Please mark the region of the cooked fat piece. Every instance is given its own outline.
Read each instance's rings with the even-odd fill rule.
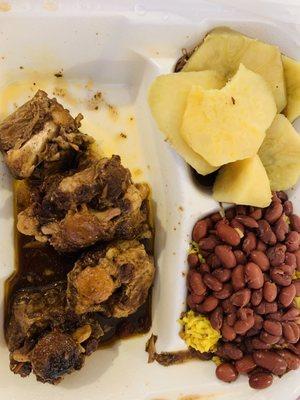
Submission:
[[[221,89],[204,90],[199,86],[194,86],[189,94],[181,128],[182,137],[192,149],[208,161],[210,165],[219,166],[231,162],[251,157],[256,154],[265,137],[265,131],[271,124],[276,112],[276,107],[272,93],[268,85],[261,76],[240,65],[239,69],[235,76]]]
[[[279,48],[245,36],[240,33],[224,27],[215,29],[206,36],[203,42],[194,52],[183,68],[183,71],[191,71],[214,70],[230,78],[235,74],[241,63],[247,68],[261,75],[269,84],[276,102],[278,113],[286,106],[287,101],[286,94],[285,81],[281,56]]]
[[[80,114],[74,119],[67,110],[54,99],[49,99],[46,93],[39,90],[32,99],[20,107],[0,124],[0,149],[4,154],[6,163],[13,175],[18,179],[29,178],[38,168],[51,169],[55,166],[61,167],[77,154],[86,150],[88,144],[92,142],[92,138],[87,135],[82,134],[79,130],[82,115]]]

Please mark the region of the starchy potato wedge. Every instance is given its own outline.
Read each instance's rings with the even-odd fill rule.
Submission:
[[[266,137],[258,153],[267,172],[270,182],[272,190],[286,190],[292,187],[297,181],[300,175],[300,136],[285,116],[279,113],[275,118],[271,126],[266,133]]]
[[[221,168],[216,179],[213,190],[213,195],[214,199],[220,202],[224,202],[261,207],[265,207],[269,205],[271,201],[271,192],[269,180],[265,169],[258,155],[253,156],[253,157],[227,164]]]
[[[180,128],[188,94],[193,85],[198,85],[204,89],[219,88],[223,87],[226,81],[223,76],[214,71],[202,71],[200,72],[186,72],[174,73],[157,77],[151,86],[148,99],[152,114],[159,128],[163,133],[166,139],[177,152],[180,155],[200,174],[205,175],[213,172],[217,168],[210,165],[198,154],[193,151],[186,143],[180,135]]]
[[[270,87],[261,76],[246,68],[242,64],[234,77],[221,90],[206,90],[199,86],[194,86],[188,96],[186,108],[183,117],[181,129],[181,135],[186,142],[195,152],[199,154],[211,165],[218,166],[238,160],[248,158],[256,154],[265,137],[265,131],[271,124],[276,114],[276,105]]]
[[[292,122],[300,115],[300,63],[286,56],[282,56],[287,92],[287,105],[284,111],[288,119]]]
[[[284,75],[280,50],[276,47],[245,36],[228,28],[216,28],[206,36],[203,42],[194,52],[183,68],[183,71],[188,71],[215,70],[223,74],[229,78],[235,74],[241,63],[251,70],[259,74],[270,84],[276,102],[278,113],[285,107],[287,102]]]

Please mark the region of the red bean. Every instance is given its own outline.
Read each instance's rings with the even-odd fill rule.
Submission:
[[[294,283],[296,290],[296,296],[300,296],[300,279],[297,279],[292,282]]]
[[[258,350],[266,350],[271,348],[271,345],[264,342],[258,338],[253,338],[251,342],[253,349]]]
[[[225,245],[217,245],[215,248],[215,252],[216,254],[219,258],[224,267],[229,268],[234,268],[236,265],[236,260],[234,254],[229,246]]]
[[[253,218],[249,216],[243,215],[237,215],[235,218],[235,219],[246,227],[251,228],[258,228],[258,224],[256,220]]]
[[[204,295],[202,295],[200,296],[193,293],[187,296],[187,303],[190,309],[195,309],[197,304],[201,303],[204,299]]]
[[[263,296],[263,290],[261,289],[256,289],[258,290],[253,290],[252,293],[251,298],[251,302],[253,306],[257,306],[261,303]]]
[[[220,291],[213,292],[214,297],[216,297],[218,299],[222,300],[226,299],[231,296],[232,292],[232,285],[229,283],[225,283]]]
[[[234,360],[240,360],[243,356],[243,352],[235,345],[231,343],[226,343],[221,346],[221,352],[223,353],[223,357],[226,358],[228,358]]]
[[[213,310],[210,316],[210,322],[213,328],[217,330],[220,330],[222,326],[223,320],[223,312],[221,308],[219,307],[218,307]]]
[[[203,302],[203,303],[196,307],[199,312],[207,313],[212,311],[217,307],[219,300],[216,298],[212,296],[208,296]]]
[[[285,256],[285,260],[284,262],[285,264],[290,266],[295,270],[297,266],[297,262],[295,254],[288,252],[286,252]]]
[[[285,349],[280,349],[276,351],[282,358],[284,358],[287,364],[288,371],[289,370],[295,370],[299,368],[300,366],[300,358],[291,352]]]
[[[193,270],[192,269],[189,273],[189,285],[192,291],[199,296],[204,294],[206,291],[206,287],[204,283],[203,282],[202,277],[200,274]]]
[[[231,277],[231,270],[224,268],[217,268],[219,269],[215,269],[212,273],[212,275],[216,277],[219,281],[223,283],[229,281]]]
[[[283,207],[281,203],[276,201],[276,202],[273,201],[269,207],[267,209],[264,215],[265,220],[270,224],[272,224],[276,222],[279,219],[283,212]]]
[[[252,211],[251,211],[249,215],[257,221],[261,219],[262,217],[262,210],[261,208],[257,208],[255,209]]]
[[[199,272],[202,274],[206,273],[210,273],[210,267],[207,265],[209,264],[203,263],[202,262],[198,268]]]
[[[299,316],[300,312],[300,310],[294,307],[292,307],[282,315],[282,321],[292,321],[296,320]]]
[[[298,232],[299,234],[300,230],[300,217],[298,215],[294,214],[291,214],[293,215],[289,215],[291,216],[289,217],[292,230]]]
[[[275,200],[277,198],[278,201],[280,201],[284,202],[288,200],[288,198],[287,194],[283,191],[277,191],[273,196]]]
[[[225,382],[232,382],[236,380],[238,376],[238,372],[237,371],[233,365],[229,363],[222,363],[224,364],[220,364],[216,369],[216,374],[217,378]]]
[[[293,212],[293,205],[291,201],[288,200],[284,202],[283,206],[283,210],[285,214],[286,215],[288,216],[292,214]]]
[[[277,295],[277,287],[275,283],[267,282],[265,282],[263,288],[263,295],[264,299],[268,302],[272,302],[276,299]]]
[[[237,265],[232,271],[231,277],[232,283],[234,290],[238,290],[244,288],[245,286],[244,267],[243,265]]]
[[[236,338],[236,334],[233,328],[230,326],[224,321],[221,329],[222,337],[227,340],[230,341],[232,341]]]
[[[292,343],[297,343],[299,340],[300,333],[300,329],[298,325],[294,322],[284,322],[282,326],[283,328],[283,335],[288,342],[294,344]]]
[[[217,213],[212,214],[210,217],[212,221],[216,223],[217,222],[221,220],[222,220],[222,216],[221,216],[220,212],[215,212]]]
[[[233,304],[238,307],[244,307],[249,303],[251,295],[251,291],[248,289],[241,289],[234,293],[230,298]]]
[[[294,284],[290,284],[292,285],[284,287],[280,290],[279,296],[279,300],[281,304],[285,307],[287,307],[291,305],[296,295],[296,288]]]
[[[290,231],[287,236],[285,243],[288,250],[288,251],[292,252],[298,250],[300,245],[300,234],[296,231]]]
[[[188,255],[187,262],[188,260],[188,265],[191,267],[195,267],[199,265],[199,258],[197,254],[198,253],[191,253]]]
[[[286,246],[282,244],[276,244],[275,246],[271,247],[267,250],[267,256],[270,262],[270,263],[273,267],[277,267],[282,264],[284,263],[286,250]]]
[[[212,268],[215,269],[220,267],[221,266],[221,262],[219,258],[218,258],[216,254],[212,253],[211,254],[210,253],[206,259],[207,264]]]
[[[296,257],[297,270],[300,271],[300,250],[298,250],[294,252],[294,254]]]
[[[236,334],[243,335],[250,329],[254,326],[254,318],[253,316],[249,316],[246,320],[239,320],[235,323],[233,328],[236,333]]]
[[[264,280],[262,272],[258,265],[252,262],[246,264],[245,269],[245,279],[248,285],[251,289],[258,289],[262,287],[264,283]]]
[[[257,245],[256,249],[259,251],[265,252],[267,248],[266,244],[261,240],[259,240],[257,241]]]
[[[220,243],[217,237],[213,235],[211,235],[209,236],[199,240],[199,245],[200,249],[204,250],[209,251],[213,250],[216,246],[217,245]]]
[[[240,237],[236,230],[222,221],[221,221],[217,223],[216,228],[218,236],[226,243],[233,246],[237,246],[240,242]]]
[[[208,228],[208,225],[206,220],[201,220],[197,221],[193,228],[192,237],[194,241],[198,243],[200,239],[204,238],[206,236]]]
[[[249,254],[250,252],[256,248],[256,237],[254,233],[252,232],[248,232],[245,236],[243,241],[242,248],[245,253]]]
[[[273,281],[277,284],[283,286],[289,286],[291,283],[292,279],[291,275],[287,272],[285,268],[283,268],[283,267],[284,264],[279,267],[272,268],[270,272],[270,276]]]
[[[258,222],[259,228],[258,226],[259,235],[260,239],[265,243],[271,245],[275,244],[276,242],[276,237],[269,224],[266,220],[259,220]]]
[[[272,345],[273,345],[279,342],[280,338],[280,336],[276,336],[268,333],[269,332],[263,331],[262,331],[260,335],[260,339],[266,343]]]
[[[275,224],[273,229],[277,239],[280,242],[284,241],[286,236],[289,231],[289,226],[283,215],[277,220],[277,221]]]
[[[281,376],[285,373],[287,368],[287,364],[285,360],[276,353],[272,351],[265,350],[258,350],[253,353],[253,358],[255,363],[259,366],[272,372],[273,374]]]
[[[237,264],[244,264],[246,261],[246,257],[244,253],[240,250],[234,250],[233,252],[235,256]]]
[[[264,389],[272,385],[273,381],[273,377],[271,373],[265,372],[259,371],[261,372],[256,372],[250,375],[249,380],[249,385],[254,389]]]
[[[254,250],[250,253],[250,257],[251,261],[258,265],[261,269],[262,271],[266,271],[269,269],[270,265],[269,259],[268,258],[264,252],[258,250]]]
[[[246,355],[241,358],[241,359],[236,361],[235,366],[238,372],[243,374],[247,374],[253,370],[256,366],[252,356],[250,355]]]
[[[226,323],[230,326],[232,327],[236,321],[237,317],[235,313],[231,313],[227,315],[226,318]]]
[[[205,273],[203,276],[203,280],[205,285],[209,288],[214,291],[219,291],[221,290],[223,286],[222,284],[217,278],[212,275],[208,273]]]

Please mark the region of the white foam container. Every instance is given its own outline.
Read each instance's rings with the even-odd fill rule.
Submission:
[[[172,351],[186,348],[178,335],[179,328],[177,320],[185,305],[185,260],[192,226],[195,221],[218,207],[209,194],[196,187],[192,180],[189,169],[180,157],[164,142],[151,117],[147,105],[147,89],[154,76],[171,71],[183,48],[192,48],[212,27],[225,25],[249,35],[279,46],[284,54],[300,59],[299,34],[299,1],[283,5],[279,2],[255,1],[255,8],[249,9],[249,2],[239,1],[233,11],[233,2],[227,7],[228,2],[184,1],[153,1],[149,2],[121,1],[20,1],[0,4],[0,117],[5,116],[13,107],[14,102],[22,103],[38,86],[49,91],[62,86],[69,95],[57,98],[75,113],[81,111],[85,116],[84,131],[94,135],[106,154],[119,153],[125,165],[136,171],[136,180],[147,180],[152,188],[153,208],[155,212],[156,239],[155,246],[157,272],[153,300],[153,325],[151,331],[158,335],[158,351]],[[263,391],[255,391],[249,388],[246,378],[241,377],[234,384],[228,385],[217,380],[214,373],[215,367],[212,363],[195,361],[166,368],[155,363],[147,365],[147,355],[144,350],[145,343],[150,334],[119,342],[88,357],[83,369],[68,376],[57,386],[37,383],[34,376],[24,379],[10,373],[8,365],[8,353],[1,329],[0,344],[0,400],[66,399],[137,400],[213,399],[264,400],[270,397],[274,400],[295,400],[300,394],[300,371],[290,372],[281,379],[276,379],[271,387]],[[14,268],[13,224],[11,179],[2,161],[0,167],[0,286],[1,304],[0,317],[3,322],[3,284]],[[118,119],[110,118],[102,111],[98,113],[89,109],[87,99],[100,89],[110,101],[118,107],[119,115]],[[299,190],[293,189],[290,195],[299,213]],[[128,141],[117,140],[117,134],[125,129],[128,134]],[[65,77],[60,81],[52,75],[62,68]],[[129,126],[128,119],[134,115],[134,126]]]

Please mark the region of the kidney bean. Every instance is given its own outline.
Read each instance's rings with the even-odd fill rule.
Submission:
[[[196,305],[200,303],[204,300],[204,295],[199,296],[199,295],[192,293],[187,296],[187,303],[190,309],[195,309]]]
[[[216,369],[216,374],[217,378],[227,383],[232,382],[236,380],[238,376],[238,372],[237,371],[233,365],[229,363],[221,363]]]
[[[243,241],[242,248],[245,253],[249,254],[250,252],[256,248],[256,237],[254,233],[252,232],[248,232],[245,236]]]
[[[277,199],[284,202],[284,201],[288,200],[288,198],[287,194],[283,191],[277,191],[276,194]]]
[[[267,316],[268,320],[270,320],[281,321],[282,315],[282,313],[280,312],[276,312],[274,313],[269,313]]]
[[[230,341],[231,341],[235,340],[236,336],[236,334],[233,328],[226,323],[226,321],[224,321],[221,329],[222,337],[227,340]]]
[[[294,283],[296,290],[296,296],[300,296],[300,279],[297,279],[292,282]]]
[[[201,263],[199,267],[198,268],[199,272],[202,274],[206,273],[210,273],[210,269],[209,265],[205,263]]]
[[[213,296],[207,296],[201,305],[197,306],[197,311],[201,312],[206,313],[213,311],[217,306],[219,302],[219,300]]]
[[[236,361],[236,360],[240,360],[243,356],[243,352],[235,345],[231,343],[225,343],[222,347],[223,353],[226,358],[229,358]]]
[[[189,286],[191,289],[191,291],[200,296],[206,293],[206,287],[202,279],[202,278],[201,274],[193,270],[190,270],[188,276]]]
[[[221,329],[223,321],[223,312],[221,308],[222,307],[216,307],[212,312],[209,319],[211,324],[214,329],[219,330]]]
[[[250,355],[245,355],[240,359],[235,362],[235,366],[238,372],[243,374],[247,374],[253,370],[256,366],[252,356]]]
[[[294,214],[291,214],[293,215],[289,215],[291,216],[289,217],[292,230],[298,232],[299,234],[300,230],[300,217],[298,215]]]
[[[216,297],[218,299],[222,300],[226,299],[231,296],[233,289],[232,290],[232,285],[229,283],[225,283],[220,291],[214,292],[213,293],[214,297]]]
[[[283,215],[282,215],[275,224],[273,230],[275,234],[278,241],[280,242],[284,241],[286,236],[289,231],[289,226]]]
[[[297,319],[300,313],[300,310],[294,307],[292,307],[282,315],[282,321],[293,321]]]
[[[238,233],[235,229],[221,221],[217,223],[216,228],[218,236],[226,243],[233,246],[237,246],[240,242],[240,237]]]
[[[236,208],[236,214],[241,215],[246,215],[247,213],[247,207],[244,205],[237,205]]]
[[[253,349],[258,350],[267,350],[271,348],[271,345],[263,341],[256,337],[254,338],[253,338],[251,342]]]
[[[263,296],[263,290],[261,289],[256,289],[258,290],[253,290],[251,296],[251,302],[253,306],[257,306],[261,303]]]
[[[283,203],[283,210],[285,214],[285,215],[289,216],[289,215],[293,214],[293,205],[291,201],[288,200]]]
[[[233,328],[236,333],[236,334],[243,335],[250,329],[254,326],[254,318],[253,316],[249,316],[246,320],[240,320],[236,321]]]
[[[265,331],[262,331],[260,335],[260,339],[266,343],[272,345],[273,345],[279,342],[280,338],[280,336],[275,336]]]
[[[283,287],[280,291],[279,296],[279,300],[281,304],[285,307],[287,307],[291,305],[296,295],[296,288],[294,284],[293,283],[289,286]]]
[[[274,223],[279,219],[283,212],[283,207],[281,203],[276,201],[275,202],[273,201],[270,206],[266,209],[264,216],[265,219],[269,224],[273,224]]]
[[[215,291],[219,291],[221,290],[223,286],[221,282],[215,277],[212,275],[208,273],[205,273],[203,276],[203,280],[206,286],[212,290]]]
[[[277,302],[265,302],[265,314],[267,314],[277,312],[278,308]]]
[[[262,271],[266,271],[269,269],[270,265],[269,259],[268,258],[264,252],[257,250],[253,250],[250,254],[250,259],[261,268]]]
[[[231,313],[227,315],[226,318],[226,323],[231,327],[233,326],[236,321],[237,317],[235,313]]]
[[[235,256],[237,264],[244,264],[246,261],[246,257],[244,253],[240,250],[234,250],[233,252]]]
[[[215,223],[221,220],[222,220],[222,216],[221,216],[220,212],[215,212],[217,213],[213,213],[210,217],[211,220]]]
[[[192,240],[198,243],[200,239],[204,238],[206,236],[208,229],[207,221],[205,220],[198,220],[194,226],[192,233]]]
[[[226,298],[226,299],[222,301],[222,307],[225,313],[227,314],[234,313],[236,312],[236,308],[232,303],[230,300],[231,299]]]
[[[235,217],[236,213],[235,208],[233,207],[228,209],[225,212],[225,217],[230,221]]]
[[[256,250],[260,251],[265,252],[267,248],[267,246],[264,242],[259,239],[257,242],[257,245]]]
[[[281,267],[276,267],[271,269],[270,272],[270,276],[273,281],[277,284],[283,286],[289,286],[291,283],[292,279],[290,274],[286,272],[286,270],[280,266]]]
[[[298,325],[294,322],[284,322],[282,326],[283,330],[283,335],[288,342],[293,344],[298,342],[299,340],[300,333],[300,329]]]
[[[245,269],[245,280],[248,285],[251,289],[259,289],[263,286],[264,282],[264,278],[261,270],[258,265],[252,262],[250,262],[246,264]]]
[[[277,287],[275,283],[269,282],[265,282],[263,288],[263,295],[264,299],[268,302],[272,302],[276,299],[277,295]]]
[[[288,250],[288,251],[292,252],[298,250],[300,245],[300,236],[298,232],[296,231],[290,231],[287,236],[285,243]]]
[[[294,254],[296,257],[297,270],[300,271],[300,250],[298,250],[294,252]]]
[[[252,374],[251,375],[249,378],[249,385],[254,389],[264,389],[272,385],[273,381],[273,377],[271,373],[260,371]]]
[[[256,314],[254,314],[254,324],[253,328],[259,330],[261,330],[263,325],[263,321],[264,321],[262,317],[260,315]]]
[[[238,265],[232,270],[231,279],[234,290],[238,290],[244,288],[245,286],[244,270],[244,266],[242,265]]]
[[[282,358],[284,358],[287,364],[288,371],[289,370],[295,370],[299,368],[300,366],[300,358],[291,352],[285,349],[280,349],[275,351],[278,353]]]
[[[212,273],[212,275],[218,279],[219,281],[223,283],[229,281],[231,277],[231,270],[224,268],[217,268],[219,269],[215,269]]]
[[[258,223],[258,231],[260,239],[265,243],[268,244],[272,245],[276,243],[276,237],[269,224],[266,220],[259,220]]]
[[[287,364],[285,360],[275,352],[266,350],[264,351],[260,350],[253,352],[253,358],[255,363],[259,366],[270,371],[275,375],[281,376],[285,373],[287,368]]]
[[[256,313],[261,315],[266,314],[266,302],[262,301],[259,305],[254,307],[255,314]]]
[[[216,254],[209,254],[209,255],[206,259],[207,264],[212,268],[215,269],[220,267],[221,265],[221,261]]]
[[[233,252],[232,251],[230,246],[224,245],[217,245],[215,248],[215,252],[216,254],[219,258],[220,259],[223,266],[230,269],[235,267],[236,265],[236,260]]]
[[[256,220],[257,221],[261,219],[262,217],[262,210],[261,208],[258,208],[254,209],[254,210],[250,212],[249,216]]]
[[[286,252],[285,256],[285,260],[284,262],[285,264],[290,266],[295,270],[297,266],[297,262],[295,254],[288,252]]]
[[[249,303],[251,295],[251,291],[248,289],[242,289],[240,290],[239,290],[233,294],[232,294],[231,298],[230,298],[233,304],[238,307],[244,307]]]
[[[271,265],[274,267],[278,267],[280,265],[284,263],[286,250],[286,246],[283,244],[277,244],[274,246],[269,248],[266,253]]]
[[[247,320],[249,316],[253,316],[254,314],[253,310],[251,308],[247,307],[245,308],[239,308],[237,312],[237,315],[239,319],[243,320]]]
[[[293,345],[294,344],[289,344],[288,343],[287,348],[299,357],[300,357],[300,342],[297,343]]]
[[[211,235],[209,236],[199,240],[199,245],[200,249],[205,250],[211,251],[212,250],[217,246],[220,242],[216,236],[215,235]]]
[[[187,258],[188,265],[191,267],[195,267],[199,265],[199,258],[197,254],[198,253],[190,253]]]
[[[246,227],[251,228],[258,228],[258,224],[256,220],[253,218],[249,216],[245,215],[238,215],[235,217],[235,221],[236,220],[242,224]]]
[[[240,238],[243,237],[245,230],[244,226],[239,222],[235,219],[233,219],[230,224],[237,232],[239,234]]]

